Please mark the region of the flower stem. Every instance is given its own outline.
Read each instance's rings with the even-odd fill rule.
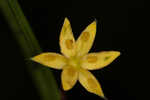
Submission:
[[[35,55],[40,53],[42,51],[33,33],[31,28],[24,15],[17,1],[18,0],[0,0],[0,10],[5,18],[8,24],[11,29],[13,34],[12,34],[16,40],[20,48],[25,59],[28,59]],[[27,69],[31,76],[36,88],[37,88],[39,94],[41,98],[41,100],[60,100],[60,91],[59,91],[54,78],[51,71],[49,70],[48,70],[41,65],[37,64],[33,62],[29,62],[28,64],[27,62]]]

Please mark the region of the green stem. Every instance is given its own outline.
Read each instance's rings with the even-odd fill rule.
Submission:
[[[0,0],[0,11],[2,12],[12,31],[13,35],[17,41],[26,60],[27,59],[28,59],[35,55],[40,53],[42,51],[33,33],[31,28],[24,15],[17,1],[18,0]],[[51,71],[49,70],[48,70],[41,65],[32,62],[28,62],[30,63],[27,63],[27,69],[31,76],[36,88],[38,88],[37,89],[42,100],[60,100],[60,91],[59,91],[54,78]]]

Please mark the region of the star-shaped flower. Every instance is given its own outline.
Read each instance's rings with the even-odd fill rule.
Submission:
[[[72,31],[70,23],[68,19],[66,17],[60,34],[60,39],[59,43],[61,48],[61,52],[63,55],[56,53],[50,52],[42,53],[32,58],[32,60],[39,63],[54,69],[62,69],[61,77],[62,85],[62,86],[65,91],[69,90],[74,86],[78,79],[81,84],[87,91],[98,95],[102,97],[104,97],[104,95],[101,87],[98,81],[92,74],[89,70],[95,70],[100,69],[108,65],[120,55],[120,52],[116,51],[106,51],[94,53],[88,53],[92,46],[96,33],[96,21],[94,21],[89,25],[83,31],[77,40],[75,41]]]

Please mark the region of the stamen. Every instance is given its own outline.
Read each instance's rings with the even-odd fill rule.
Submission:
[[[73,49],[73,40],[71,39],[69,39],[65,41],[65,44],[68,49]]]
[[[97,60],[98,59],[97,56],[88,56],[87,59],[88,62],[91,63],[95,63]]]
[[[87,79],[89,87],[95,89],[97,86],[96,82],[91,78],[89,78]]]
[[[50,54],[46,55],[42,58],[45,58],[42,60],[48,61],[52,61],[56,60],[56,56],[54,55],[48,55]]]
[[[89,40],[90,35],[89,32],[83,32],[81,38],[85,43],[87,40]]]
[[[68,75],[68,76],[73,77],[74,76],[76,72],[75,69],[72,68],[74,67],[70,67],[70,69],[69,67],[67,71]]]

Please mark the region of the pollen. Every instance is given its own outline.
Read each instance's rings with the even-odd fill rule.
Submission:
[[[89,40],[90,35],[89,32],[83,32],[81,38],[85,43],[87,40]]]
[[[88,62],[91,63],[95,63],[97,60],[98,59],[97,56],[88,56],[87,59]]]
[[[71,39],[69,39],[65,41],[65,46],[66,44],[67,49],[73,49],[73,40]]]

